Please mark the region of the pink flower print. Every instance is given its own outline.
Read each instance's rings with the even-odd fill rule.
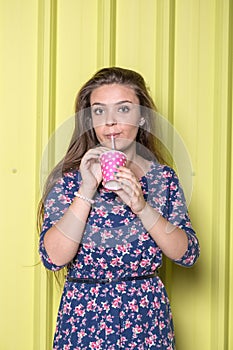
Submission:
[[[108,316],[107,314],[106,320],[107,322],[112,323],[113,321],[111,314],[109,314]]]
[[[72,325],[71,332],[72,333],[76,333],[76,332],[78,328],[74,325]]]
[[[101,232],[101,237],[104,244],[108,238],[109,239],[113,237],[112,233],[110,232],[112,231],[104,230],[105,231]]]
[[[167,303],[167,299],[165,295],[163,294],[161,297],[161,302],[165,304]]]
[[[112,212],[113,213],[116,215],[120,214],[121,215],[123,214],[124,216],[125,210],[122,208],[125,208],[121,205],[115,205],[114,207],[113,205]]]
[[[130,262],[130,268],[134,271],[136,271],[138,268],[138,261],[134,262]]]
[[[67,298],[69,299],[73,299],[74,295],[74,291],[72,290],[73,291],[69,290],[67,292]]]
[[[122,259],[122,257],[117,257],[112,259],[110,264],[112,265],[110,266],[116,267],[114,266],[119,266],[123,264]]]
[[[85,312],[84,308],[83,310],[83,305],[82,304],[78,305],[77,307],[75,307],[74,311],[77,316],[84,316]]]
[[[98,263],[102,269],[107,269],[107,267],[108,267],[105,259],[103,258],[97,258],[98,262]]]
[[[161,305],[159,301],[160,300],[157,300],[152,303],[152,304],[155,309],[160,309]]]
[[[71,201],[69,197],[65,195],[62,194],[58,196],[58,200],[63,204],[71,204]]]
[[[149,345],[154,345],[154,343],[152,339],[150,338],[146,338],[145,341],[146,344]]]
[[[106,274],[106,278],[111,279],[113,279],[113,275],[111,271],[108,271]]]
[[[170,178],[172,175],[170,171],[165,171],[167,170],[163,171],[163,178]]]
[[[86,336],[87,333],[86,333],[84,329],[81,329],[79,333],[78,331],[78,338],[82,339],[85,335]],[[93,332],[94,332],[94,331],[93,330]]]
[[[149,235],[146,231],[144,234],[143,232],[140,236],[140,240],[142,241],[146,241],[150,239]]]
[[[106,325],[105,330],[106,335],[109,335],[115,332],[113,330],[112,327],[107,327]]]
[[[102,306],[106,313],[108,313],[110,309],[108,302],[101,302]]]
[[[87,266],[88,265],[92,264],[93,260],[92,255],[90,254],[86,255],[84,257],[84,262]]]
[[[134,235],[138,233],[139,232],[137,228],[134,226],[130,229],[131,236],[132,235]]]
[[[92,333],[96,332],[95,331],[95,329],[94,325],[91,327],[87,329]]]
[[[138,334],[142,332],[143,330],[142,326],[138,325],[137,324],[134,328],[133,326],[133,332],[134,334]]]
[[[129,307],[132,311],[137,312],[138,312],[138,308],[139,310],[137,303],[137,302],[134,298],[132,301],[128,303],[129,305]]]
[[[98,215],[98,216],[106,218],[108,216],[108,212],[105,208],[104,206],[99,206],[101,207],[96,208],[96,212]]]
[[[130,245],[128,244],[124,245],[116,245],[116,249],[118,253],[122,253],[120,252],[124,253],[127,253],[128,250]]]
[[[150,318],[151,317],[153,316],[153,311],[151,310],[149,310],[147,314]]]
[[[157,247],[151,246],[150,246],[148,250],[151,255],[155,255],[157,251]]]
[[[119,316],[120,318],[124,318],[125,314],[125,312],[124,311],[120,311]]]
[[[92,242],[84,243],[83,244],[83,248],[86,250],[90,250],[94,248],[95,246],[95,245],[94,241],[90,241]]]
[[[105,221],[105,225],[108,227],[112,227],[112,223],[110,219],[109,219]]]
[[[140,307],[141,305],[144,309],[144,307],[148,307],[149,303],[147,296],[146,294],[146,296],[141,298],[140,303]]]
[[[162,330],[166,327],[164,321],[160,321],[159,324],[159,329]]]
[[[98,226],[94,225],[92,227],[92,234],[97,233],[99,232],[100,228]]]
[[[49,199],[51,200],[47,200],[46,205],[46,209],[52,207],[55,202],[55,200],[53,199]]]
[[[65,303],[64,305],[63,312],[64,314],[68,314],[69,316],[71,309],[71,303]]]
[[[57,181],[58,184],[63,185],[64,183],[64,182],[63,178],[59,178]]]
[[[65,336],[69,336],[69,331],[68,327],[65,331],[64,329],[63,332],[65,335]]]
[[[84,267],[83,266],[82,262],[76,262],[75,267],[79,270],[80,270]]]
[[[170,190],[174,190],[175,192],[177,189],[177,185],[173,182],[171,182],[170,186]]]
[[[122,237],[124,233],[125,232],[121,229],[119,229],[115,231],[118,237]]]
[[[151,288],[150,282],[149,281],[145,281],[141,286],[142,290],[145,292],[149,291]]]
[[[121,297],[119,296],[117,297],[113,300],[112,305],[114,308],[120,308],[120,307],[122,303]]]
[[[93,295],[98,295],[99,291],[99,288],[97,287],[93,287],[90,289],[90,293]]]
[[[130,222],[131,221],[127,218],[125,218],[125,219],[121,221],[123,223],[127,226]]]
[[[78,292],[77,295],[77,300],[79,300],[83,298],[84,294],[85,293]]]
[[[170,344],[167,348],[167,350],[173,350],[173,346],[171,345]]]
[[[71,189],[75,186],[73,181],[68,181],[68,186],[67,184],[68,189]]]
[[[90,300],[89,302],[88,300],[87,307],[87,311],[90,311],[95,310],[96,306],[96,304],[95,300]]]
[[[129,321],[131,320],[126,320],[125,325],[125,329],[131,328],[132,324],[133,323]]]
[[[90,347],[92,349],[102,350],[101,349],[101,342],[103,342],[99,339],[95,342],[90,342],[89,348]]]
[[[145,267],[149,265],[150,265],[150,261],[147,259],[143,259],[140,261],[140,265],[141,267]]]
[[[126,289],[126,283],[120,283],[118,284],[117,284],[116,288],[118,292],[124,292]]]

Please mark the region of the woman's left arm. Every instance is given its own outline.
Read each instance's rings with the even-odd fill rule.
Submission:
[[[174,171],[167,167],[164,170],[164,177],[167,182],[166,186],[167,190],[167,211],[165,216],[161,215],[149,202],[145,202],[140,183],[130,169],[120,167],[117,176],[122,185],[122,190],[117,191],[118,194],[122,199],[140,219],[144,227],[150,234],[165,255],[169,258],[173,260],[178,264],[186,266],[192,266],[199,256],[200,252],[199,242],[193,229],[190,221],[187,209],[183,192],[178,179]]]
[[[185,231],[173,225],[166,219],[161,215],[152,207],[146,203],[145,207],[137,214],[141,220],[144,226],[156,243],[167,257],[173,260],[177,260],[181,259],[184,255],[188,248],[188,239],[187,235]]]

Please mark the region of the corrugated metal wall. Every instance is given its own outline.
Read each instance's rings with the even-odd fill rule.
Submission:
[[[232,117],[233,0],[50,0],[0,0],[0,31],[1,67],[0,92],[1,124],[0,132],[1,223],[1,248],[0,261],[2,281],[0,292],[0,348],[6,350],[50,350],[59,295],[52,279],[48,279],[43,268],[37,262],[36,206],[40,195],[40,169],[43,151],[52,133],[73,114],[74,98],[80,86],[98,69],[104,66],[117,65],[137,70],[145,77],[161,114],[171,122],[183,140],[189,153],[192,166],[193,191],[189,210],[201,244],[201,257],[194,269],[186,269],[167,263],[164,276],[171,301],[175,320],[178,350],[229,350],[233,348],[233,338],[231,330],[233,325],[233,245],[232,234],[233,188],[232,184],[233,164],[232,142],[233,138]]]

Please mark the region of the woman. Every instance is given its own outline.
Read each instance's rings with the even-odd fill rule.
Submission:
[[[161,267],[163,254],[180,265],[192,266],[199,255],[199,244],[190,222],[182,190],[176,175],[170,167],[164,165],[153,136],[155,106],[148,92],[143,78],[135,71],[115,67],[99,70],[81,89],[76,100],[76,120],[75,129],[66,156],[56,167],[48,179],[41,205],[40,212],[43,217],[43,224],[40,239],[40,254],[45,267],[55,271],[67,266],[67,274],[59,310],[53,348],[82,350],[93,349],[145,349],[175,349],[174,331],[169,301],[163,284],[156,272]],[[120,166],[114,175],[121,188],[114,191],[103,188],[100,164],[100,155],[110,148],[113,139],[117,150],[124,152],[127,157],[126,167]]]

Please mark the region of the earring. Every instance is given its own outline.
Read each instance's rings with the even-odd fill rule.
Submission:
[[[140,127],[144,125],[145,121],[144,117],[143,119],[142,117],[139,122],[139,125]]]

